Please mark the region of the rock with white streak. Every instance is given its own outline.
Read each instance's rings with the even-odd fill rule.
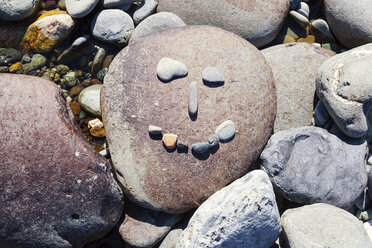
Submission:
[[[183,232],[177,245],[176,248],[189,247],[209,248],[238,247],[251,247],[249,248],[269,247],[274,244],[278,237],[281,230],[280,222],[280,218],[272,186],[270,181],[266,173],[259,170],[255,170],[222,189],[214,194],[203,203],[196,211],[190,220],[188,226]]]

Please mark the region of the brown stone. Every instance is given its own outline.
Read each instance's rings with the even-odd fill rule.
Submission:
[[[315,82],[318,69],[323,62],[334,55],[335,53],[331,51],[312,44],[304,43],[289,43],[275,46],[262,50],[262,53],[265,57],[273,72],[275,80],[277,92],[277,114],[274,126],[274,132],[291,128],[311,125],[312,115],[316,100],[315,95]]]
[[[162,140],[164,144],[164,146],[168,149],[174,149],[176,147],[176,143],[178,138],[178,136],[174,134],[164,134]]]
[[[2,74],[0,78],[0,109],[1,121],[0,136],[2,137],[0,155],[0,247],[61,247],[65,248],[80,247],[91,241],[102,237],[112,229],[120,217],[123,205],[121,191],[111,176],[108,161],[91,148],[74,122],[72,113],[62,95],[62,91],[54,83],[37,77],[9,74]]]
[[[81,107],[79,103],[75,101],[73,101],[69,104],[72,111],[74,115],[79,115],[81,111]]]
[[[178,221],[180,221],[183,215],[175,215],[169,214],[162,212],[150,210],[141,207],[127,200],[126,205],[125,218],[121,225],[120,224],[119,232],[124,241],[134,247],[152,247],[164,237]]]
[[[205,26],[187,26],[149,35],[141,38],[141,42],[134,42],[117,55],[110,66],[101,91],[101,103],[102,115],[111,156],[119,179],[126,189],[126,195],[141,206],[170,213],[180,213],[196,207],[212,194],[234,180],[246,174],[250,165],[258,156],[271,133],[276,111],[276,92],[272,73],[263,56],[252,44],[232,33],[215,27]],[[236,125],[235,138],[227,143],[220,143],[218,150],[201,156],[188,152],[171,151],[164,149],[160,138],[149,137],[148,127],[155,124],[163,128],[163,133],[175,133],[183,141],[190,144],[207,140],[219,125],[227,119],[232,120]],[[159,62],[164,57],[168,57],[185,63],[189,70],[188,76],[165,84],[158,79],[156,69]],[[199,93],[199,108],[197,117],[191,119],[188,112],[188,85],[193,81],[200,81]],[[225,77],[225,83],[216,87],[210,87],[202,83],[202,72],[208,66],[217,67]]]

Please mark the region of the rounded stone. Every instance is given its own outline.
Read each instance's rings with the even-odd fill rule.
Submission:
[[[11,48],[0,48],[0,66],[6,66],[10,64],[14,63],[20,60],[22,56],[21,52],[15,49]]]
[[[372,53],[372,44],[367,44],[340,54],[338,54],[324,62],[319,69],[316,81],[316,87],[318,96],[325,106],[332,118],[343,133],[352,138],[358,138],[367,135],[369,140],[371,140],[372,132],[371,124],[372,118],[372,106],[370,103],[372,99],[372,83],[370,79],[372,75],[371,71],[372,61],[371,57]]]
[[[81,91],[78,98],[78,101],[84,111],[94,116],[101,116],[100,99],[100,93],[102,86],[103,85],[97,84],[88,87]]]
[[[196,0],[161,0],[156,11],[161,12],[168,11],[177,15],[189,25],[207,25],[216,26],[235,33],[247,40],[256,46],[261,47],[271,42],[277,36],[284,21],[288,13],[289,7],[289,0],[283,0],[262,1],[252,0],[206,0],[202,1]]]
[[[169,12],[161,12],[150,16],[141,22],[134,30],[130,38],[130,43],[135,41],[139,38],[145,35],[162,31],[173,28],[185,26],[187,25],[182,21],[183,20],[174,14]]]
[[[113,228],[120,217],[123,209],[122,194],[120,188],[111,176],[110,164],[92,148],[75,123],[74,117],[64,98],[59,87],[52,82],[37,77],[9,74],[0,74],[0,114],[2,118],[0,133],[4,149],[0,149],[0,162],[1,166],[0,181],[1,186],[0,217],[1,228],[0,235],[0,247],[43,247],[50,248],[59,247],[63,248],[82,247],[89,242],[104,236]]]
[[[40,0],[0,0],[0,19],[2,19],[6,21],[12,21],[21,20],[26,18],[33,14],[38,6],[39,6]]]
[[[75,18],[81,18],[89,14],[95,7],[98,4],[99,0],[65,0],[65,3],[68,14]]]
[[[202,154],[206,153],[210,148],[210,144],[207,142],[200,142],[196,143],[193,143],[192,146],[192,150],[197,153]]]
[[[221,141],[228,141],[232,139],[234,137],[236,128],[234,121],[228,120],[219,125],[215,131]]]
[[[183,77],[187,76],[188,72],[188,70],[187,66],[183,63],[174,59],[163,57],[159,62],[157,66],[157,74],[160,79],[165,82],[171,81],[171,80],[179,77]]]
[[[137,0],[103,0],[103,6],[106,8],[112,8],[125,5],[131,4],[135,2],[137,2]]]
[[[208,84],[208,83],[213,84],[223,84],[224,82],[224,78],[222,73],[215,67],[211,67],[209,66],[203,70],[203,73],[202,78],[204,82]]]
[[[209,143],[211,147],[214,147],[218,145],[220,140],[218,135],[216,134],[214,134],[210,136],[208,140],[208,144]]]
[[[133,20],[135,24],[136,26],[155,11],[158,4],[158,0],[145,0],[138,6],[136,10],[133,14]]]
[[[106,9],[108,10],[103,10],[96,15],[93,20],[91,24],[91,32],[95,38],[102,41],[120,45],[122,45],[126,43],[134,29],[134,24],[132,18],[125,12],[121,10],[117,9]]]
[[[333,33],[340,42],[343,45],[348,48],[352,48],[360,46],[372,42],[372,8],[370,8],[371,3],[370,0],[348,1],[350,0],[324,0],[324,6],[326,19]]]
[[[127,196],[144,207],[174,213],[184,212],[197,206],[194,201],[201,203],[212,194],[230,182],[244,175],[252,162],[256,159],[270,135],[276,112],[276,95],[272,73],[260,52],[251,44],[230,32],[215,27],[205,26],[187,26],[149,35],[141,38],[141,42],[132,43],[114,58],[106,75],[101,95],[103,116],[111,155],[119,180],[125,186]],[[159,140],[150,139],[147,126],[154,124],[162,127],[164,131],[177,134],[181,140],[191,144],[205,139],[213,133],[213,129],[228,118],[232,118],[239,128],[239,134],[229,143],[221,144],[217,153],[202,158],[196,157],[191,153],[167,152]],[[202,69],[212,64],[221,70],[225,78],[225,85],[215,88],[199,86],[199,106],[198,115],[195,121],[191,120],[188,111],[188,85],[193,81],[201,81]],[[189,70],[188,76],[168,83],[161,82],[157,76],[156,69],[159,62],[163,57],[169,57],[185,63]]]
[[[362,142],[354,144],[349,144],[341,140],[336,136],[327,132],[327,130],[316,127],[301,127],[278,132],[271,137],[267,145],[261,155],[262,164],[262,169],[267,172],[277,192],[289,200],[300,204],[325,203],[331,204],[348,210],[356,201],[367,185],[366,159],[368,152],[367,142]]]
[[[363,226],[363,223],[350,213],[342,209],[327,204],[319,203],[285,211],[281,218],[283,239],[284,247],[294,248],[297,247],[336,247],[351,248],[360,247],[367,248],[372,247],[372,244]]]
[[[265,57],[267,62],[271,68],[275,79],[277,95],[277,114],[274,126],[274,132],[288,129],[294,127],[299,127],[311,125],[312,115],[315,100],[314,98],[316,89],[315,85],[316,73],[323,62],[334,55],[335,53],[329,50],[318,47],[312,44],[304,43],[293,43],[291,44],[278,45],[262,50],[262,53]]]

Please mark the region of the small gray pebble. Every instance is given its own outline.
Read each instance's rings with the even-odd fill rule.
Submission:
[[[303,28],[305,28],[309,25],[309,21],[308,18],[301,14],[296,11],[292,11],[294,10],[290,11],[290,15],[295,22],[300,26]]]
[[[178,149],[183,150],[188,150],[188,144],[185,142],[179,140],[178,139],[176,144]]]
[[[187,76],[188,72],[188,68],[182,63],[176,60],[169,58],[164,58],[159,61],[157,68],[157,73],[159,77],[162,81],[169,81],[176,77],[183,77]]]
[[[22,58],[22,63],[27,63],[31,62],[31,58],[28,54],[24,54]]]
[[[235,124],[233,121],[229,120],[228,120],[224,122],[218,127],[217,128],[215,132],[219,137],[220,140],[223,141],[227,141],[231,139],[235,134]]]
[[[133,14],[133,20],[135,24],[136,26],[155,11],[158,4],[158,1],[156,0],[145,0],[138,6],[136,10]]]
[[[149,134],[153,135],[157,135],[162,133],[162,128],[160,127],[155,126],[151,125],[149,127]]]
[[[315,118],[315,125],[321,127],[325,125],[328,121],[330,117],[329,114],[326,109],[324,105],[321,101],[319,101],[315,108],[313,114],[314,112]]]
[[[198,106],[198,85],[196,81],[195,81],[191,83],[189,87],[189,101],[188,108],[190,115],[195,115],[197,114]]]
[[[210,136],[208,140],[208,144],[209,143],[211,147],[214,147],[218,145],[219,141],[219,136],[216,134],[214,134]]]
[[[297,9],[297,12],[303,15],[307,18],[309,18],[310,10],[310,9],[307,3],[303,2],[301,2],[300,7],[301,8]]]
[[[192,146],[192,150],[197,153],[202,154],[207,152],[210,148],[210,144],[207,142],[199,142],[197,143],[193,143]]]
[[[203,75],[202,77],[204,82],[208,83],[223,84],[224,82],[224,77],[218,68],[214,67],[208,67],[203,70]]]

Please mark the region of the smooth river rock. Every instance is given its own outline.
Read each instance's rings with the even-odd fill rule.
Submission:
[[[196,210],[189,222],[188,226],[183,232],[176,247],[177,248],[195,247],[202,248],[222,248],[229,247],[244,248],[248,247],[253,248],[270,247],[278,238],[281,230],[280,221],[280,217],[271,183],[266,173],[260,170],[255,170],[215,193]]]
[[[329,133],[324,129],[316,127],[304,127],[300,128],[294,128],[276,133],[271,137],[261,156],[263,164],[262,169],[267,172],[275,188],[275,190],[289,200],[301,204],[324,203],[328,203],[348,210],[355,202],[366,187],[367,183],[366,159],[368,152],[367,142],[363,142],[356,144],[349,144],[344,142],[334,135]]]
[[[6,21],[12,21],[21,20],[28,17],[33,14],[39,5],[40,1],[41,0],[0,0],[0,19],[2,19]]]
[[[252,0],[206,0],[202,1],[196,0],[161,0],[156,11],[161,12],[168,11],[177,15],[189,25],[207,25],[216,26],[235,33],[247,40],[256,46],[261,47],[271,42],[277,36],[289,10],[289,0],[283,0],[262,1]]]
[[[370,0],[360,0],[356,1],[344,0],[324,0],[324,7],[326,19],[333,33],[336,37],[344,46],[348,48],[352,48],[360,46],[372,42],[372,8],[370,7],[371,3]]]
[[[68,14],[75,18],[81,18],[89,14],[95,7],[98,4],[99,0],[65,0],[66,7]]]
[[[316,89],[315,85],[316,73],[323,62],[335,54],[333,51],[316,46],[312,44],[304,43],[292,43],[288,44],[278,45],[262,50],[262,53],[265,57],[273,72],[277,91],[277,115],[274,126],[274,132],[291,128],[311,125],[312,115],[314,107],[314,98]]]
[[[121,216],[123,206],[121,189],[111,176],[109,162],[93,150],[74,121],[73,115],[62,95],[62,91],[54,83],[37,77],[9,74],[1,74],[0,81],[0,113],[2,117],[0,133],[3,147],[0,151],[0,163],[1,167],[0,180],[0,248],[15,247],[19,248],[40,247],[52,248],[59,247],[64,248],[81,247],[91,241],[102,237],[112,229]]]
[[[371,140],[372,134],[372,128],[371,124],[372,118],[371,104],[372,96],[372,83],[371,79],[372,75],[372,44],[368,44],[337,55],[327,60],[320,66],[316,81],[316,85],[317,93],[320,99],[324,104],[327,110],[336,124],[344,134],[352,138],[358,138],[367,135],[369,140]]]
[[[119,180],[126,189],[127,196],[142,206],[171,213],[181,213],[198,206],[195,202],[200,204],[215,192],[246,173],[252,161],[256,159],[270,135],[276,112],[276,93],[272,74],[264,58],[255,47],[243,39],[232,33],[215,27],[203,26],[187,26],[149,35],[141,38],[141,42],[132,43],[114,58],[106,75],[101,93],[101,109],[111,155]],[[190,144],[207,140],[217,127],[228,119],[232,120],[237,126],[235,138],[228,143],[220,144],[219,150],[213,154],[208,153],[198,156],[190,152],[166,151],[160,139],[152,139],[148,132],[148,125],[163,127],[163,133],[175,133],[183,143]],[[223,74],[226,82],[223,86],[215,88],[200,86],[198,90],[199,97],[197,119],[191,119],[188,110],[188,87],[190,82],[202,80],[202,70],[210,65],[215,65]],[[188,68],[188,76],[165,84],[157,78],[157,65],[164,56],[183,62]]]
[[[372,248],[372,243],[363,226],[363,222],[359,221],[355,216],[344,210],[327,204],[319,203],[318,204],[308,205],[303,207],[292,209],[285,211],[281,218],[282,226],[283,230],[281,239],[285,245],[281,247],[295,248],[304,247],[323,247],[336,248],[340,247],[345,248]]]

